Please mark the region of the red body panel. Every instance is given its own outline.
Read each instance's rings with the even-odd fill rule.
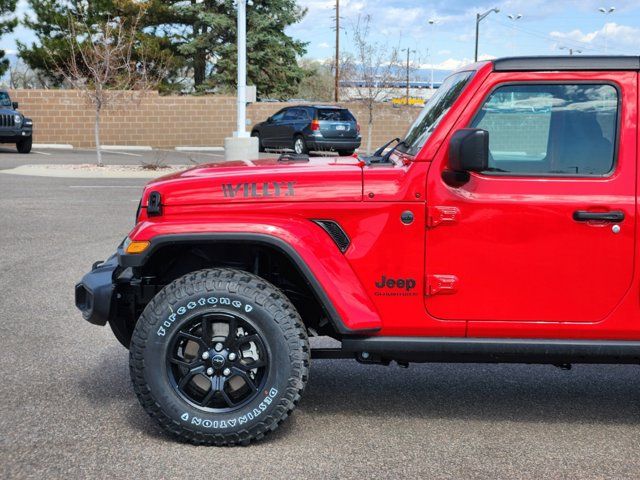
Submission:
[[[354,157],[313,158],[310,162],[294,163],[261,160],[201,166],[176,175],[164,177],[149,184],[142,198],[145,205],[150,191],[158,191],[162,196],[163,214],[149,219],[144,211],[130,237],[134,240],[147,240],[166,234],[251,232],[274,236],[293,247],[311,270],[349,329],[381,328],[377,334],[404,336],[640,339],[640,288],[636,250],[638,159],[638,74],[634,72],[595,72],[495,73],[490,64],[480,65],[474,77],[415,158],[393,155],[393,165],[367,166]],[[557,80],[584,81],[610,81],[619,87],[622,109],[616,171],[607,178],[535,178],[473,175],[468,183],[458,188],[447,187],[441,176],[447,162],[449,138],[455,130],[466,127],[490,90],[501,82]],[[575,209],[599,210],[620,209],[627,215],[617,236],[611,232],[611,226],[574,222],[570,216]],[[330,219],[338,222],[350,238],[351,245],[344,254],[312,219]],[[411,222],[403,221],[409,212],[414,216]],[[451,213],[453,221],[441,221]]]

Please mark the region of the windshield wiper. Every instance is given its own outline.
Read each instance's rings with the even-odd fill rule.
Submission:
[[[367,164],[372,163],[379,163],[389,160],[387,156],[383,154],[386,148],[394,142],[401,142],[400,138],[396,137],[386,143],[375,151],[372,155],[368,156],[363,156],[361,157]],[[397,144],[391,151],[397,147]]]
[[[403,141],[400,141],[392,148],[382,157],[382,162],[380,163],[388,163],[393,152],[397,150],[399,146],[406,146],[405,140],[401,140]]]

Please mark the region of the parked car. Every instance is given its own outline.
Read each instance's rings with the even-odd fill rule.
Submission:
[[[30,153],[32,146],[32,137],[33,123],[31,119],[24,117],[18,110],[18,102],[12,102],[8,92],[5,90],[0,90],[0,143],[15,143],[19,153]]]
[[[109,259],[95,264],[76,287],[76,305],[91,324],[110,324],[117,338],[130,350],[130,373],[140,402],[149,415],[170,433],[192,443],[217,445],[244,444],[268,434],[290,415],[303,394],[312,358],[354,359],[365,364],[424,362],[510,362],[552,364],[567,369],[571,363],[640,363],[640,256],[638,198],[639,57],[573,56],[508,58],[473,64],[452,74],[441,85],[390,155],[360,158],[312,158],[289,162],[275,159],[200,166],[146,184],[134,227]],[[316,348],[307,337],[328,335],[340,342],[331,348]]]
[[[297,154],[303,154],[312,151],[335,151],[342,155],[351,155],[361,144],[360,128],[354,116],[348,109],[335,106],[324,106],[318,105],[310,106],[302,105],[284,108],[264,121],[255,125],[251,135],[258,138],[260,151],[264,152],[266,148],[282,149],[287,148],[293,149]]]

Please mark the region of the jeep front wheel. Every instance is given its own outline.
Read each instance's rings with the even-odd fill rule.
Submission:
[[[183,440],[196,444],[221,445],[245,444],[263,437],[287,418],[299,401],[308,378],[309,360],[309,345],[306,331],[296,310],[282,292],[259,277],[242,271],[227,269],[210,269],[189,274],[164,287],[145,308],[135,328],[130,349],[130,370],[135,391],[144,409],[167,431]]]
[[[29,154],[32,148],[32,137],[27,137],[17,142],[16,147],[18,152],[22,154]]]

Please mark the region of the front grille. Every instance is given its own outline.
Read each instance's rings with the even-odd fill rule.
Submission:
[[[0,127],[14,127],[15,125],[15,116],[12,114],[0,114]]]

